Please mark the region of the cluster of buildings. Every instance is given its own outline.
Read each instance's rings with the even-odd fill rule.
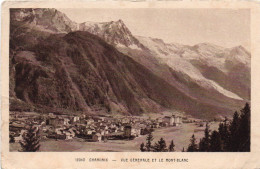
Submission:
[[[93,141],[98,142],[105,141],[111,139],[126,139],[138,137],[142,135],[148,134],[153,129],[157,128],[173,126],[179,126],[182,122],[182,117],[174,115],[170,116],[166,116],[154,119],[148,118],[144,118],[136,116],[129,116],[113,117],[109,115],[105,116],[92,116],[82,115],[78,116],[66,115],[56,115],[50,112],[48,115],[30,114],[24,114],[12,112],[10,115],[10,125],[9,123],[10,138],[12,137],[14,142],[18,142],[22,139],[22,135],[25,131],[25,129],[28,124],[32,124],[39,129],[40,136],[42,140],[47,139],[56,139],[70,140],[74,138],[82,138],[87,141]]]

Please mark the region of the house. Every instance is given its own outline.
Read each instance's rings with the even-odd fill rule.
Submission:
[[[92,135],[93,131],[94,130],[87,130],[87,135]]]
[[[108,126],[103,125],[99,127],[101,128],[99,129],[107,130],[108,128]]]
[[[119,129],[119,131],[124,131],[124,126],[120,126]]]
[[[105,121],[105,117],[101,116],[98,118],[102,121]]]
[[[56,134],[56,139],[60,139],[65,140],[66,139],[66,135],[64,134]]]
[[[105,131],[104,130],[100,130],[102,131],[100,132],[102,136],[105,135]]]
[[[122,123],[129,123],[130,121],[130,119],[128,118],[124,118],[123,120],[122,118]]]
[[[173,114],[170,118],[170,124],[169,122],[170,126],[174,126],[175,122],[175,120],[176,116],[174,115]]]
[[[161,122],[159,125],[162,127],[168,127],[168,123],[166,122]]]
[[[51,118],[55,118],[55,117],[54,113],[49,113],[49,117]]]
[[[18,135],[14,136],[15,143],[16,141],[17,143],[21,141],[22,141],[22,136],[21,135]]]
[[[63,134],[62,130],[60,129],[55,129],[55,133],[59,135]]]
[[[160,123],[164,120],[162,118],[158,118],[155,120],[159,123]]]
[[[111,128],[115,128],[116,126],[117,125],[113,123],[111,124],[110,125]]]
[[[118,132],[118,128],[116,127],[114,128],[113,129],[112,127],[111,132],[113,132],[117,133]]]
[[[64,125],[69,125],[69,123],[70,119],[66,118],[64,118]]]
[[[64,124],[64,119],[60,117],[56,116],[57,117],[51,117],[47,120],[47,124],[51,125],[55,127],[59,126],[63,126],[65,123]]]
[[[174,124],[173,125],[175,126],[179,126],[182,122],[182,118],[179,116],[175,116],[174,120]]]
[[[132,127],[128,125],[124,127],[124,136],[129,137],[131,136]]]
[[[132,128],[131,131],[131,135],[134,136],[139,137],[137,136],[141,135],[141,129],[139,128]]]
[[[94,119],[91,118],[87,120],[87,124],[89,125],[94,123]]]
[[[163,118],[163,122],[167,123],[171,126],[179,126],[182,122],[182,118],[179,116],[174,115],[170,116],[166,116]]]
[[[97,133],[92,136],[92,140],[96,142],[101,142],[102,138],[101,134],[99,133]]]
[[[48,132],[46,131],[54,132],[55,130],[56,129],[52,126],[48,125],[42,128],[44,129],[42,129],[45,133],[45,131]]]
[[[171,117],[170,116],[166,116],[164,117],[163,118],[163,122],[170,124],[171,120]]]
[[[156,122],[152,124],[152,128],[159,128],[160,126],[158,122]]]
[[[23,137],[22,139],[23,134],[27,131],[25,130],[21,130],[20,135],[16,135],[14,138],[15,142],[19,142],[22,141]]]
[[[80,120],[80,117],[79,116],[75,116],[74,115],[73,120],[74,123]]]
[[[76,130],[71,128],[70,127],[69,132],[70,132],[72,137],[75,137],[76,133],[75,134]]]
[[[98,117],[93,117],[94,122],[101,122],[102,120]]]
[[[69,140],[73,138],[73,135],[71,131],[64,131],[64,133],[66,137],[66,138],[64,139]],[[75,137],[75,132],[74,135]]]
[[[48,133],[42,133],[41,135],[41,139],[47,139],[48,135]]]
[[[12,131],[16,131],[14,132],[19,131],[20,131],[24,128],[25,128],[26,125],[24,123],[14,122],[13,123],[9,125],[9,130]]]

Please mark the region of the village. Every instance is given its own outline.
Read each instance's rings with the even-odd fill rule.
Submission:
[[[35,113],[30,113],[10,112],[10,139],[13,142],[21,142],[23,133],[26,131],[26,127],[30,124],[36,127],[40,134],[40,139],[43,140],[51,139],[58,140],[71,140],[75,138],[81,138],[88,142],[105,142],[108,140],[131,140],[142,135],[145,135],[153,131],[157,128],[171,127],[175,127],[179,126],[184,122],[192,122],[185,117],[178,115],[163,116],[158,118],[147,118],[136,116],[131,116],[113,117],[110,115],[90,116],[86,115],[77,116],[73,115],[59,115],[52,113],[42,115]]]

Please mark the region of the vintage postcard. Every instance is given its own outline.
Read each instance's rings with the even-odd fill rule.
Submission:
[[[139,2],[107,1],[93,2],[43,1],[25,2],[13,1],[2,3],[1,97],[2,127],[2,167],[6,169],[23,168],[27,169],[44,168],[218,168],[260,168],[260,136],[259,132],[260,122],[259,92],[260,16],[259,4],[252,2],[233,1],[173,2],[161,1]]]

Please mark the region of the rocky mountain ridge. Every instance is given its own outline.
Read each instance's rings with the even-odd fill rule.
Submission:
[[[72,21],[64,14],[54,9],[11,9],[10,56],[10,88],[11,108],[15,110],[24,109],[36,109],[40,111],[80,111],[90,113],[99,113],[114,112],[130,114],[139,114],[153,112],[159,112],[164,109],[183,111],[196,117],[207,118],[222,116],[231,112],[250,99],[250,71],[248,76],[248,70],[250,70],[250,54],[241,47],[229,50],[206,44],[200,44],[193,46],[177,44],[168,44],[159,39],[138,37],[133,35],[122,20],[100,23],[87,22],[79,24]],[[217,64],[208,63],[211,57],[215,58]],[[229,79],[234,80],[238,86],[233,84]],[[231,56],[235,59],[225,59]],[[240,59],[247,55],[247,59]]]

